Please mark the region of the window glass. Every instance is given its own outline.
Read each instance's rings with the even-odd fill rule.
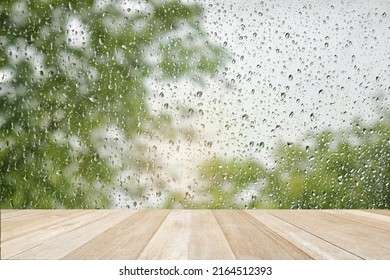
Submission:
[[[390,5],[388,1],[257,1],[160,1],[104,0],[70,1],[14,0],[0,2],[0,192],[2,208],[188,208],[193,209],[206,208],[390,208],[390,51]]]

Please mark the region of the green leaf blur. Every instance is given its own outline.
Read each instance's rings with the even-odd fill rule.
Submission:
[[[149,1],[145,9],[126,8],[120,5],[121,1],[111,1],[100,6],[97,1],[57,1],[27,0],[23,1],[2,1],[0,5],[0,67],[12,74],[12,78],[0,89],[0,195],[2,208],[104,208],[113,206],[114,158],[100,156],[102,143],[96,140],[96,131],[117,127],[124,135],[125,141],[137,147],[131,157],[125,164],[141,170],[148,164],[142,153],[144,148],[136,141],[136,137],[170,125],[164,116],[157,118],[151,115],[146,105],[147,85],[146,79],[157,72],[161,79],[168,79],[214,72],[222,57],[222,53],[217,46],[210,44],[200,47],[193,46],[192,41],[206,38],[199,22],[203,10],[198,4],[183,4],[179,1]],[[152,62],[147,59],[151,52],[155,52],[162,58],[160,62]],[[184,26],[189,30],[187,35],[178,36],[177,31]],[[135,195],[142,195],[142,191],[137,191]]]
[[[154,192],[158,207],[199,209],[234,208],[256,209],[260,208],[315,209],[390,208],[390,121],[388,112],[381,112],[382,118],[370,124],[355,122],[342,131],[326,130],[314,133],[310,131],[295,143],[280,142],[273,151],[273,164],[266,166],[253,158],[223,158],[215,156],[198,166],[198,174],[190,174],[198,181],[185,192],[171,189],[169,180],[154,170],[164,168],[148,152],[145,142],[149,139],[159,140],[179,134],[191,141],[198,135],[190,129],[178,131],[172,123],[172,116],[163,112],[152,114],[147,101],[150,96],[149,78],[175,82],[180,78],[200,82],[207,75],[214,75],[227,56],[223,49],[210,41],[202,25],[203,8],[196,4],[185,4],[178,1],[146,1],[144,6],[125,7],[120,1],[107,1],[9,0],[0,2],[0,70],[3,75],[11,77],[0,84],[0,208],[101,208],[116,207],[115,200],[122,195],[134,199],[128,207],[148,207],[148,192]],[[143,172],[155,173],[146,181],[141,178]],[[125,169],[135,170],[133,174],[120,174]],[[190,116],[197,111],[189,107]],[[261,142],[258,149],[265,145]]]

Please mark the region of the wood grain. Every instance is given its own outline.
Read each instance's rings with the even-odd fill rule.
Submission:
[[[105,210],[1,210],[1,259],[8,259],[133,259],[179,259],[281,259],[285,260],[292,259],[379,259],[390,260],[390,210],[168,210],[146,210],[132,211],[123,209]]]
[[[299,211],[293,210],[270,211],[271,214],[306,231],[311,233],[321,239],[325,240],[346,251],[362,259],[386,259],[390,257],[390,235],[388,231],[374,227],[370,227],[364,224],[346,219],[336,213],[331,214],[324,211],[317,211],[303,210]]]
[[[355,210],[326,210],[325,212],[333,214],[341,218],[347,219],[354,222],[367,225],[369,227],[373,227],[382,229],[390,232],[390,216],[382,215],[374,213]]]
[[[30,209],[32,210],[1,210],[1,220],[4,221],[8,219],[15,218],[15,217],[27,215],[39,212],[46,211],[44,210],[34,210]]]
[[[132,215],[113,227],[99,235],[64,257],[63,259],[137,259],[139,255],[144,249],[154,234],[158,229],[168,214],[169,210],[159,210],[149,211],[143,210]]]
[[[71,230],[69,229],[63,234],[54,238],[47,238],[44,243],[31,249],[12,257],[12,259],[40,259],[44,260],[51,259],[59,259],[64,257],[69,254],[95,237],[132,215],[136,211],[108,211],[100,210],[95,217],[95,215],[84,216],[82,221]]]
[[[46,229],[61,223],[65,222],[81,215],[85,215],[91,212],[93,210],[47,210],[43,212],[41,211],[34,212],[26,215],[19,215],[10,219],[2,220],[1,225],[2,232],[1,239],[2,242],[6,242],[12,239],[17,239],[15,238],[26,236],[31,233]]]
[[[27,233],[22,235],[17,231],[16,237],[5,241],[2,245],[2,256],[5,258],[11,258],[16,255],[41,245],[42,244],[58,237],[64,233],[72,230],[82,225],[84,221],[92,216],[98,216],[100,212],[84,211],[81,210],[77,211],[72,211],[68,216],[63,211],[59,212],[57,210],[54,216],[58,218],[56,224],[52,219],[50,223],[45,223],[46,227],[36,227],[36,230]],[[35,226],[38,219],[33,219],[31,226]],[[54,212],[49,210],[48,216],[53,217],[49,214]],[[25,225],[28,226],[29,222]]]
[[[228,243],[211,211],[207,210],[194,211],[190,210],[177,210],[170,213],[164,223],[152,238],[139,257],[139,259],[234,259],[234,255],[231,250]]]
[[[296,226],[276,217],[265,211],[246,211],[251,215],[278,234],[283,238],[302,250],[312,258],[321,260],[326,259],[334,259],[345,260],[362,259],[344,250],[325,240],[321,239],[314,235]]]
[[[380,209],[376,210],[364,210],[359,212],[364,212],[373,213],[381,215],[390,216],[390,212],[389,210],[385,210]]]
[[[262,223],[243,211],[233,210],[229,211],[217,210],[214,213],[218,222],[230,245],[234,254],[237,259],[277,259],[281,260],[290,259],[311,259],[309,255],[304,252],[300,249],[281,237],[280,235],[273,231]]]

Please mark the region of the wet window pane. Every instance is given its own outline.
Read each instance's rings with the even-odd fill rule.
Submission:
[[[390,52],[390,4],[386,1],[254,1],[158,1],[106,0],[68,1],[17,0],[0,2],[0,192],[2,208],[96,208],[125,207],[133,209],[150,208],[293,208],[390,208]]]

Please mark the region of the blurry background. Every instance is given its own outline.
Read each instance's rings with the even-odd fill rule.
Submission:
[[[96,208],[125,207],[133,209],[150,208],[390,208],[390,49],[390,4],[386,1],[288,1],[137,1],[64,1],[22,0],[0,2],[0,195],[2,208]]]

